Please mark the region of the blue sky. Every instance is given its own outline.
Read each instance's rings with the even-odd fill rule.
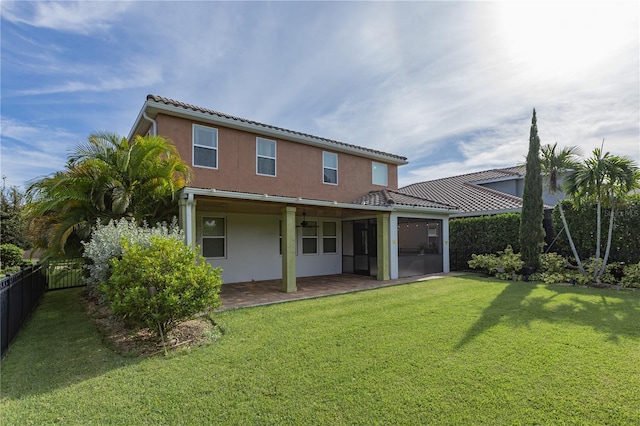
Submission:
[[[410,163],[399,170],[400,185],[492,168],[507,167],[523,162],[527,151],[532,108],[536,108],[541,142],[580,146],[586,155],[605,139],[605,150],[640,161],[640,10],[637,2],[263,2],[13,2],[1,1],[1,167],[7,185],[21,185],[64,168],[68,153],[94,131],[107,130],[127,136],[147,94],[151,93],[273,125],[406,156]]]

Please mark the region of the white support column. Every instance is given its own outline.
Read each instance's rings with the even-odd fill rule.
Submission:
[[[193,194],[189,193],[190,194],[183,194],[183,196],[179,201],[179,225],[185,234],[185,243],[190,246],[195,247],[196,243],[196,201]]]
[[[443,226],[442,226],[443,260],[443,272],[446,273],[450,272],[450,255],[449,232],[449,219],[450,218],[446,217],[442,219]]]

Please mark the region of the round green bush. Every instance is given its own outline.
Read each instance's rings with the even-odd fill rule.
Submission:
[[[19,247],[13,244],[2,244],[0,247],[0,262],[3,268],[18,266],[22,265],[23,259],[23,255],[24,251]]]
[[[144,247],[138,244],[126,244],[121,259],[112,259],[112,274],[107,283],[100,285],[99,289],[105,293],[113,312],[135,326],[164,334],[180,322],[188,319],[199,313],[206,313],[220,306],[219,293],[222,282],[220,276],[221,270],[210,265],[190,247],[172,238],[153,236],[149,247]]]

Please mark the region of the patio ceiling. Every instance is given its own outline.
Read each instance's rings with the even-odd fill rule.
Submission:
[[[271,201],[240,200],[231,198],[219,197],[196,196],[198,210],[206,210],[218,212],[272,215],[280,215],[282,212],[282,207],[289,206],[296,207],[296,215],[299,216],[303,213],[310,217],[352,218],[363,217],[371,217],[376,215],[377,211],[359,209],[355,204],[353,209],[345,208],[343,205],[334,207],[305,204],[303,200],[295,204],[283,202]]]

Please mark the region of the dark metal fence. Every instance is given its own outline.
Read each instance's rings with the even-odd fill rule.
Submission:
[[[83,274],[83,259],[66,259],[64,260],[50,260],[46,262],[47,290],[56,290],[77,287],[81,287],[85,285],[82,274]]]
[[[6,351],[17,335],[21,327],[31,314],[47,289],[47,283],[43,265],[39,264],[23,269],[19,272],[1,279],[0,282],[0,330],[1,352],[0,357],[4,357]]]

